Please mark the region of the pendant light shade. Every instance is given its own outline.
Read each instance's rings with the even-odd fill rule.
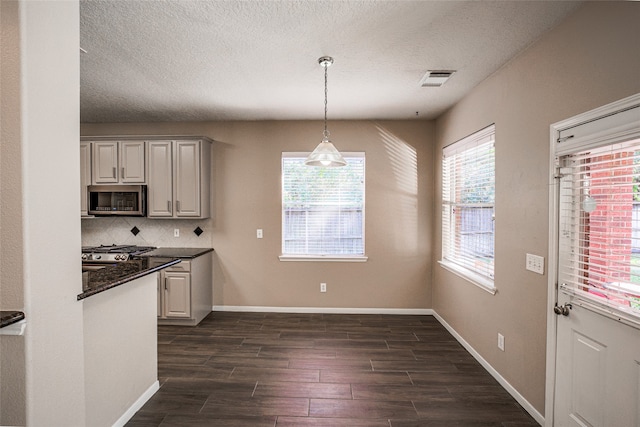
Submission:
[[[319,166],[332,167],[345,166],[347,162],[331,142],[325,137],[321,142],[307,158],[304,163],[308,166]]]
[[[327,129],[327,97],[328,93],[327,82],[327,69],[333,62],[333,58],[326,56],[318,59],[320,65],[324,67],[325,75],[325,91],[324,114],[324,125],[323,138],[319,145],[315,149],[307,158],[304,165],[311,166],[334,167],[344,166],[347,164],[345,160],[329,139],[329,133]]]

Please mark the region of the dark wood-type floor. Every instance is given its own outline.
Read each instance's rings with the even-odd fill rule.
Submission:
[[[160,389],[128,423],[130,427],[153,426],[279,426],[382,427],[433,426],[461,427],[533,427],[539,425],[522,408],[432,316],[244,313],[213,312],[198,327],[159,326],[158,348]]]

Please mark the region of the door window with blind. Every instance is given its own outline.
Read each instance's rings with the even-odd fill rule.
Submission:
[[[640,138],[629,141],[582,151],[558,157],[560,186],[559,203],[559,251],[560,255],[559,278],[561,289],[596,303],[640,318]]]
[[[282,153],[282,253],[281,260],[294,259],[322,259],[365,260],[364,254],[365,160],[364,153],[342,153],[348,165],[341,167],[314,167],[305,165],[306,153]]]
[[[487,290],[494,291],[494,241],[495,219],[495,125],[490,126],[443,149],[442,174],[442,257],[440,264]]]

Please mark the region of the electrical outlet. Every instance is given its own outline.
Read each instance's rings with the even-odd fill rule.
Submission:
[[[499,333],[498,334],[498,347],[501,351],[505,351],[505,339],[503,335]]]
[[[325,292],[327,291],[326,284],[327,283],[320,283],[320,292],[324,293]]]
[[[257,230],[256,234],[258,239],[262,239],[263,237],[263,230],[261,229],[257,229]]]
[[[541,275],[544,274],[544,257],[531,254],[527,253],[526,256],[526,269]]]
[[[174,228],[174,237],[179,237],[180,235],[180,231],[177,227],[175,230]]]

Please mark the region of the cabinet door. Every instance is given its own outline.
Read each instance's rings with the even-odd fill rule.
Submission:
[[[191,296],[190,273],[174,272],[165,272],[164,314],[166,318],[190,318],[191,314]]]
[[[157,275],[157,317],[162,319],[163,315],[163,311],[162,309],[163,305],[164,287],[163,289],[164,279],[164,275],[161,271]]]
[[[175,141],[175,162],[176,172],[175,176],[176,180],[175,190],[176,212],[176,217],[198,217],[201,215],[200,206],[200,141]]]
[[[93,184],[118,183],[118,141],[109,141],[107,142],[93,142]]]
[[[173,217],[172,175],[172,141],[149,141],[148,146],[147,158],[148,164],[148,217]]]
[[[88,215],[88,187],[91,183],[91,142],[80,142],[80,169],[81,175],[80,179],[81,201],[81,215],[85,216]]]
[[[125,183],[145,183],[145,169],[144,146],[144,141],[123,141],[120,145],[120,157],[121,177],[120,182]]]

